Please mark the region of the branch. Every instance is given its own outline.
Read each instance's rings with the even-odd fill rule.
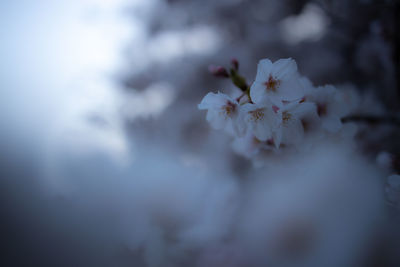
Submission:
[[[396,116],[391,115],[387,116],[364,115],[363,115],[351,115],[353,116],[349,116],[342,118],[342,122],[344,123],[349,122],[362,122],[370,124],[392,124],[392,125],[400,127],[400,118]]]

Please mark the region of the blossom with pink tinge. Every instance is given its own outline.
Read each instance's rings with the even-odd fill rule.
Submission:
[[[255,80],[250,89],[250,95],[253,102],[256,103],[261,102],[263,98],[267,97],[274,102],[279,102],[282,100],[290,101],[301,98],[304,94],[303,89],[299,81],[300,76],[297,72],[297,64],[293,59],[290,58],[286,59],[282,59],[278,60],[273,63],[268,59],[261,60],[258,64],[257,74]]]
[[[232,120],[236,118],[238,114],[239,106],[238,102],[236,100],[225,94],[219,92],[217,93],[209,93],[206,95],[198,106],[199,110],[200,109],[208,110],[206,119],[210,122],[211,126],[215,129],[222,129],[226,127],[228,123],[232,123]]]

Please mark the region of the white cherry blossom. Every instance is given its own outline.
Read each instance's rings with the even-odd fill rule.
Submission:
[[[342,118],[355,111],[360,103],[359,98],[355,90],[348,86],[339,91],[332,85],[314,87],[311,81],[297,72],[297,66],[294,60],[289,58],[279,60],[273,63],[269,59],[264,59],[259,62],[256,78],[249,91],[243,91],[241,96],[236,99],[221,93],[208,93],[199,105],[199,108],[208,110],[207,119],[215,129],[224,129],[235,138],[233,145],[236,152],[254,159],[262,151],[268,151],[276,153],[306,149],[323,138],[330,136],[336,138],[352,139],[356,131],[356,127],[348,122],[343,128]]]
[[[281,116],[281,122],[279,127],[274,133],[274,142],[277,147],[282,143],[286,145],[292,144],[298,146],[304,138],[305,128],[310,128],[312,124],[316,125],[319,121],[317,114],[316,104],[304,102],[294,101],[296,102],[284,103],[278,107],[277,113]]]
[[[206,95],[198,106],[199,109],[208,110],[206,118],[214,129],[223,129],[229,125],[227,124],[232,124],[232,120],[236,118],[238,114],[239,105],[237,101],[229,96],[220,92],[216,93],[211,93],[211,92]]]
[[[258,104],[254,104],[248,103],[243,105],[241,108],[238,120],[239,125],[238,126],[239,133],[244,134],[248,132],[252,133],[256,138],[262,141],[266,141],[267,139],[272,138],[273,132],[279,125],[280,120],[278,115],[274,109],[272,104],[265,99],[262,103]]]
[[[273,63],[268,59],[261,60],[258,64],[257,74],[255,80],[250,89],[250,95],[254,103],[260,102],[263,98],[268,97],[271,101],[276,102],[283,100],[289,101],[301,98],[304,94],[303,88],[299,81],[300,76],[297,72],[297,64],[293,59],[290,58],[286,59],[280,59]]]
[[[342,127],[341,118],[348,114],[348,108],[346,103],[335,87],[331,85],[327,85],[325,86],[321,86],[313,89],[310,93],[305,96],[305,101],[315,103],[317,107],[317,112],[321,120],[322,128],[331,133],[337,133]]]
[[[233,143],[233,148],[235,152],[244,156],[248,158],[251,158],[257,155],[262,150],[267,150],[274,151],[276,150],[272,138],[265,141],[261,141],[250,132],[249,132],[244,136],[235,138],[234,142]]]

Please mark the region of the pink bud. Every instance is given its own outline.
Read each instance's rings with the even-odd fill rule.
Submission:
[[[236,71],[239,69],[239,63],[237,59],[235,58],[234,57],[231,61],[231,63],[233,67]]]
[[[209,68],[208,67],[210,73],[217,77],[221,77],[228,78],[229,76],[228,72],[227,71],[224,67],[220,66],[218,66],[210,65]]]
[[[279,109],[279,107],[278,107],[274,105],[273,104],[272,108],[275,113],[277,113]]]

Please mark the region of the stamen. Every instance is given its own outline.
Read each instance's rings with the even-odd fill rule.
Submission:
[[[253,120],[255,121],[262,120],[264,116],[264,109],[262,108],[260,108],[253,111],[250,111],[249,114],[251,114]]]
[[[276,91],[280,84],[280,81],[276,79],[273,78],[271,74],[268,79],[269,80],[265,82],[266,89],[269,91],[276,92]]]
[[[229,116],[235,112],[236,108],[236,104],[232,103],[231,101],[227,101],[226,105],[224,106],[223,107],[224,110],[227,115]]]
[[[285,111],[282,113],[282,117],[283,123],[287,123],[292,117],[292,116],[289,112]]]

